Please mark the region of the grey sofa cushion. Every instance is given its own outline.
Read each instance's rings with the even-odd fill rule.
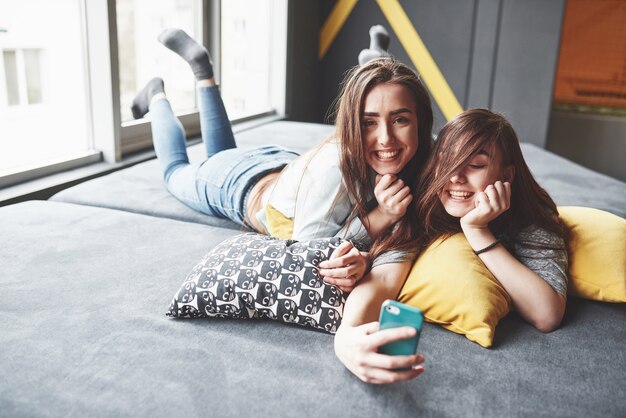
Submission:
[[[526,161],[533,175],[544,189],[545,188],[559,206],[580,206],[591,207],[604,210],[626,218],[626,183],[586,168],[562,157],[531,144],[522,143],[521,147]]]
[[[0,404],[3,416],[213,416],[217,417],[264,416],[288,417],[299,416],[358,417],[385,416],[624,416],[626,412],[625,383],[626,306],[570,298],[562,328],[552,333],[542,334],[513,314],[500,321],[493,348],[488,350],[433,324],[424,324],[419,349],[426,357],[426,372],[414,381],[382,387],[363,384],[346,370],[333,355],[333,336],[272,321],[205,320],[177,321],[162,314],[183,277],[206,251],[237,231],[99,208],[62,203],[34,201],[0,208],[0,365]]]

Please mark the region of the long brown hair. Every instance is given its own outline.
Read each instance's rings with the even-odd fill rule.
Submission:
[[[416,73],[408,67],[392,58],[387,57],[373,60],[362,66],[353,68],[347,73],[335,105],[335,136],[339,143],[340,153],[340,167],[350,199],[355,205],[349,218],[349,222],[356,218],[365,219],[370,208],[366,207],[369,191],[373,189],[366,160],[361,128],[361,118],[366,97],[374,86],[384,83],[391,83],[404,86],[410,91],[414,99],[418,125],[418,148],[416,153],[398,176],[414,191],[419,174],[430,153],[432,140],[431,136],[433,121],[433,115],[429,95]],[[405,227],[411,223],[393,229],[403,229],[393,240],[386,240],[387,248],[394,248],[408,240],[412,240],[413,234]],[[375,248],[381,247],[375,244]]]
[[[422,249],[440,236],[448,236],[461,230],[459,219],[448,214],[441,203],[439,195],[451,177],[471,160],[480,150],[486,150],[491,156],[494,150],[500,151],[502,167],[514,166],[514,176],[511,185],[511,195],[510,208],[490,223],[489,227],[496,236],[512,239],[524,228],[530,225],[535,225],[555,233],[566,239],[566,230],[559,220],[556,205],[549,195],[534,179],[523,157],[516,133],[505,117],[486,109],[471,109],[462,113],[447,123],[441,130],[433,148],[431,156],[422,172],[417,191],[416,209],[421,228],[418,245]]]

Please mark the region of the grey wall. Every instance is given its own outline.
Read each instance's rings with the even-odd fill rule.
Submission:
[[[564,0],[506,0],[501,3],[501,17],[498,23],[500,28],[498,36],[491,101],[491,107],[506,114],[522,140],[545,147],[552,101],[564,7]]]
[[[319,93],[321,82],[320,74],[321,64],[318,58],[319,32],[322,24],[320,8],[316,1],[292,1],[288,2],[288,47],[287,90],[286,112],[288,119],[296,121],[313,122],[318,122],[322,121],[321,104],[321,97]]]
[[[545,147],[564,4],[563,0],[403,0],[401,4],[463,107],[487,107],[503,113],[509,118],[522,140]],[[291,35],[299,39],[290,50],[307,63],[295,63],[290,84],[293,90],[289,100],[292,120],[321,121],[335,98],[345,71],[356,64],[358,53],[369,45],[368,30],[373,24],[383,24],[391,33],[391,51],[399,60],[412,65],[407,55],[376,2],[372,0],[358,2],[322,61],[316,66],[312,57],[317,55],[317,50],[311,53],[319,37],[319,30],[335,4],[335,0],[324,0],[319,2],[292,1],[289,6],[300,19],[293,22]],[[446,122],[443,115],[437,107],[435,113],[437,130]],[[317,22],[317,30],[312,26]]]
[[[611,116],[555,111],[551,115],[547,149],[595,170],[626,182],[626,118],[617,116]]]

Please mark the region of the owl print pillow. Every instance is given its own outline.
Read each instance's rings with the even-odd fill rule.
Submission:
[[[192,270],[174,297],[166,315],[179,318],[192,318],[211,317],[248,319],[264,318],[303,325],[334,334],[341,321],[345,297],[342,291],[335,286],[324,283],[318,271],[318,264],[327,259],[342,242],[341,238],[316,239],[306,242],[285,240],[254,233],[245,233],[226,240],[210,251]]]

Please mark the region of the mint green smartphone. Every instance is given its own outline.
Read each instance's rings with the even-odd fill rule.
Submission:
[[[420,309],[392,300],[385,300],[381,306],[379,322],[380,326],[380,330],[397,327],[411,326],[417,330],[417,334],[411,338],[392,342],[379,347],[379,353],[391,355],[412,355],[416,353],[418,343],[423,321],[423,316]]]

